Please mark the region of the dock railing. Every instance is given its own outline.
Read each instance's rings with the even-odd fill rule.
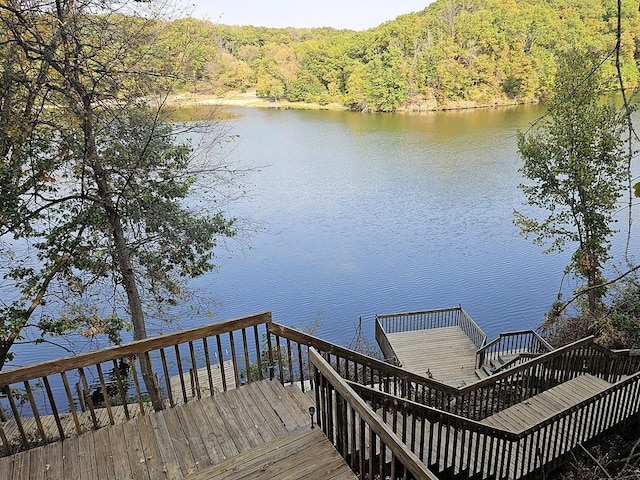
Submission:
[[[389,334],[419,330],[452,327],[458,327],[463,330],[476,347],[480,349],[486,344],[487,336],[469,315],[460,307],[449,308],[412,312],[408,312],[380,315],[376,315],[375,322],[375,337],[382,350],[385,359],[398,365],[397,356],[387,336]]]
[[[409,372],[399,367],[335,345],[291,328],[273,323],[269,325],[269,332],[279,338],[286,338],[293,350],[301,347],[304,355],[310,345],[321,351],[331,365],[344,379],[470,419],[478,421],[554,387],[577,376],[589,373],[612,383],[640,371],[640,356],[630,356],[629,351],[613,352],[595,343],[592,336],[539,356],[512,368],[460,388],[450,386],[429,378]]]
[[[614,427],[640,414],[640,372],[571,407],[567,408],[527,429],[520,431],[509,431],[436,409],[368,387],[347,382],[392,429],[407,447],[412,452],[436,474],[447,474],[449,478],[487,478],[518,479],[524,477],[538,478],[541,471],[549,471],[558,465],[580,445],[599,436]]]
[[[488,373],[496,373],[529,360],[541,354],[551,352],[554,348],[534,330],[523,330],[501,333],[497,338],[480,348],[476,353],[476,368],[485,368]]]
[[[430,470],[439,475],[447,473],[447,478],[508,478],[509,463],[517,461],[518,450],[515,446],[519,437],[514,433],[427,406],[361,385],[349,383],[350,387],[354,389],[396,434],[411,452],[415,454]]]
[[[164,406],[168,408],[262,379],[275,379],[282,383],[296,382],[304,392],[312,381],[309,347],[316,348],[343,379],[461,417],[478,421],[573,378],[588,373],[614,384],[640,372],[640,357],[627,351],[613,352],[596,344],[590,337],[547,353],[522,364],[461,388],[452,387],[294,329],[272,322],[270,312],[250,316],[74,356],[0,372],[0,450],[4,455],[151,413],[153,409],[140,381],[139,358],[144,355],[149,357],[164,397]]]
[[[165,409],[258,380],[277,377],[282,383],[300,380],[301,388],[305,388],[297,351],[286,350],[286,345],[272,344],[272,338],[267,331],[267,326],[271,321],[271,314],[267,312],[250,316],[63,358],[0,372],[0,451],[5,455],[145,415],[154,410],[141,380],[140,359],[145,357],[150,360]]]
[[[332,366],[344,379],[473,420],[480,420],[583,374],[590,374],[613,383],[640,371],[640,355],[630,355],[630,351],[613,352],[595,343],[592,336],[541,355],[519,365],[463,387],[453,387],[427,377],[413,373],[388,363],[325,341],[295,329],[274,323],[269,323],[268,330],[275,339],[273,343],[278,345],[286,338],[287,346],[283,351],[301,351],[301,358],[305,358],[310,345],[321,352]],[[285,362],[284,371],[289,369]]]
[[[438,480],[437,476],[431,472],[415,453],[406,447],[390,426],[386,424],[324,359],[313,347],[308,354],[313,370],[317,409],[315,413],[318,424],[354,472],[361,478],[397,478],[423,480]]]

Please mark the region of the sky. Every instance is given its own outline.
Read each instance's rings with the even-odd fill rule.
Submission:
[[[400,15],[423,10],[432,0],[328,0],[308,2],[304,0],[183,0],[188,13],[194,17],[228,25],[249,25],[271,27],[333,27],[339,29],[363,30],[375,27]]]

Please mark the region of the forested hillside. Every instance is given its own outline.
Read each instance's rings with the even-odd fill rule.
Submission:
[[[244,91],[255,89],[257,95],[276,101],[283,99],[324,104],[336,102],[355,110],[388,111],[529,102],[542,99],[552,83],[556,66],[554,53],[576,47],[593,52],[604,59],[611,53],[616,43],[617,0],[437,0],[419,13],[404,15],[370,30],[359,32],[324,29],[277,29],[216,25],[206,21],[183,19],[164,25],[163,41],[153,46],[161,62],[174,62],[165,69],[180,72],[179,90],[220,94],[231,90]],[[628,85],[638,84],[640,53],[640,17],[637,0],[623,0],[622,38],[623,72]],[[614,75],[614,60],[605,61],[605,68]]]

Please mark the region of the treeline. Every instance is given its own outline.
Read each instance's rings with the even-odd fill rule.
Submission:
[[[152,47],[164,68],[178,74],[178,88],[185,91],[220,94],[232,90],[243,91],[254,89],[259,97],[326,104],[336,102],[355,110],[385,111],[530,102],[544,97],[553,81],[556,68],[555,53],[578,47],[606,59],[616,46],[617,0],[437,0],[421,12],[401,16],[376,28],[361,32],[329,29],[278,29],[226,26],[193,19],[181,19],[164,25],[160,41]],[[638,84],[640,53],[640,19],[637,0],[622,0],[622,60],[624,81],[630,86]],[[615,74],[614,57],[602,65],[613,80]]]

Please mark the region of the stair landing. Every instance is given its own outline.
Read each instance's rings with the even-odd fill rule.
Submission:
[[[463,330],[457,326],[447,327],[386,334],[402,367],[416,374],[428,377],[454,387],[461,387],[478,381],[478,377],[475,372],[476,352],[476,347]]]
[[[607,389],[611,384],[601,379],[591,375],[585,374],[572,379],[526,400],[510,407],[482,420],[484,424],[518,433],[534,426],[552,417],[558,413],[579,403]]]

